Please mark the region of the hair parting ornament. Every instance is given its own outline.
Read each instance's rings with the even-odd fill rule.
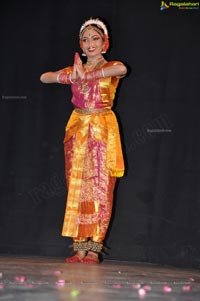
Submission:
[[[95,19],[92,18],[84,22],[80,29],[79,35],[80,41],[80,45],[81,43],[82,45],[81,40],[83,33],[87,27],[94,27],[94,30],[97,30],[99,27],[98,33],[102,36],[103,34],[103,38],[105,42],[104,51],[101,53],[106,53],[109,47],[109,40],[108,31],[106,26],[101,20],[97,19],[99,18]]]

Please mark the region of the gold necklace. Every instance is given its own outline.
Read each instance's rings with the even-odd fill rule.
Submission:
[[[99,68],[98,67],[102,65],[105,61],[105,59],[101,57],[100,59],[93,61],[88,61],[85,65],[86,68],[91,70],[95,70]],[[96,63],[96,65],[93,64]]]

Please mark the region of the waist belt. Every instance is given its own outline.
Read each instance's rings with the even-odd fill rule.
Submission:
[[[109,108],[75,108],[74,111],[81,114],[95,114],[102,113],[106,112],[110,110]]]

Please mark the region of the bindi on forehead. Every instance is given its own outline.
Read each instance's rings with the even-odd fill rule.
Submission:
[[[89,37],[90,38],[94,36],[96,36],[100,37],[100,33],[99,35],[98,31],[96,31],[92,26],[91,28],[87,28],[83,34],[82,38],[88,38]]]
[[[84,39],[91,39],[99,37],[97,38],[101,37],[100,36],[96,34],[92,34],[94,35],[87,35],[82,37],[82,41]]]

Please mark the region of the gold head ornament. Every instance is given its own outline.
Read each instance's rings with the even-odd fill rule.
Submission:
[[[80,29],[80,34],[79,32],[80,39],[82,34],[82,33],[87,26],[92,25],[90,26],[95,25],[103,30],[104,34],[104,35],[108,35],[108,31],[106,26],[101,20],[97,19],[99,18],[95,19],[92,18],[84,22]]]

